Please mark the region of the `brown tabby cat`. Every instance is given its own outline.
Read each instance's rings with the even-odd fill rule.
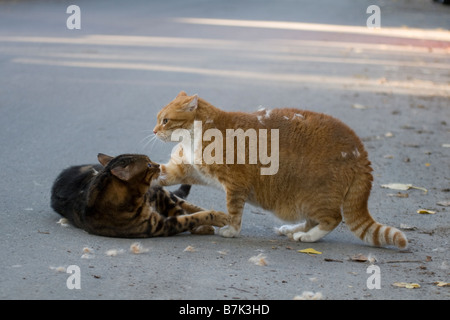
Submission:
[[[221,186],[225,191],[230,224],[218,231],[224,237],[234,237],[240,233],[243,208],[246,201],[276,213],[279,218],[289,221],[307,220],[302,224],[280,227],[277,231],[298,241],[315,242],[330,232],[344,219],[351,231],[362,240],[376,246],[389,245],[405,248],[408,244],[405,235],[397,229],[377,223],[368,212],[368,203],[372,182],[372,169],[362,142],[351,129],[340,121],[324,114],[294,109],[260,110],[254,113],[226,112],[221,110],[195,95],[190,97],[183,91],[159,112],[154,132],[162,141],[170,141],[173,133],[188,132],[192,139],[183,139],[167,164],[161,166],[161,175],[158,180],[161,185],[172,185],[182,183]],[[218,150],[217,145],[213,153],[211,136],[218,138],[227,136],[227,132],[240,128],[248,133],[245,146],[245,156],[237,164],[232,161],[237,152],[237,143],[231,151],[232,156],[228,157],[229,150]],[[261,174],[267,162],[261,158],[256,162],[249,156],[253,150],[248,146],[261,148],[264,135],[261,129],[265,129],[266,141],[272,142],[265,150],[268,155],[273,151],[280,164],[272,174]],[[216,161],[207,161],[207,154]],[[251,143],[255,136],[259,143]],[[224,149],[232,145],[223,143]],[[192,154],[198,157],[193,161]]]
[[[186,197],[189,192],[190,186],[186,185],[181,186],[176,192],[172,193],[159,186],[150,187],[151,182],[160,175],[160,165],[151,161],[146,155],[128,154],[121,155],[114,158],[100,153],[97,158],[102,165],[95,165],[73,166],[63,171],[55,181],[52,188],[51,203],[54,210],[66,218],[74,225],[91,233],[104,236],[129,238],[144,237],[169,236],[186,231],[199,234],[214,234],[214,226],[222,227],[228,223],[228,215],[222,212],[208,211],[182,200],[179,196]]]

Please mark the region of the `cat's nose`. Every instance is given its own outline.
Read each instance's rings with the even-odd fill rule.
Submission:
[[[156,134],[158,132],[155,130],[153,130],[153,133]]]

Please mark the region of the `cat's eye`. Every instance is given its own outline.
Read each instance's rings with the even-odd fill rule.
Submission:
[[[168,120],[169,119],[165,118],[162,120],[162,124],[167,124]]]
[[[151,163],[148,163],[148,167],[151,168],[152,168],[152,167]]]

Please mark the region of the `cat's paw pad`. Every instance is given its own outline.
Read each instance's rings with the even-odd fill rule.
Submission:
[[[240,232],[241,231],[237,229],[232,226],[228,225],[228,226],[223,227],[218,230],[218,234],[222,236],[222,237],[226,237],[229,238],[238,236]]]

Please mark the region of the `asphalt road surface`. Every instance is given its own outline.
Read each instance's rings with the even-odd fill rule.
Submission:
[[[450,50],[450,7],[428,1],[378,1],[380,29],[367,28],[367,22],[373,13],[365,12],[373,1],[75,1],[80,9],[79,19],[66,9],[72,1],[0,1],[0,299],[265,299],[290,300],[296,297],[331,299],[450,299],[450,264],[449,246],[450,224]],[[369,206],[373,216],[380,222],[403,229],[410,241],[409,249],[375,248],[362,243],[343,224],[317,243],[298,243],[276,234],[272,229],[283,224],[270,213],[249,205],[245,207],[242,232],[238,238],[184,234],[168,238],[139,239],[144,251],[136,255],[129,248],[136,240],[94,236],[74,227],[57,224],[60,218],[49,206],[51,184],[60,171],[70,165],[96,162],[97,152],[113,155],[132,152],[148,154],[154,162],[167,162],[173,144],[150,141],[158,110],[175,97],[180,90],[199,95],[224,110],[254,111],[260,107],[293,107],[328,113],[346,122],[364,141],[374,168],[374,181]],[[188,200],[201,206],[226,211],[225,194],[219,190],[194,185]],[[425,189],[393,190],[380,187],[390,183],[402,183]],[[306,254],[298,251],[311,247],[322,254]],[[434,214],[417,214],[418,209],[431,210]],[[82,29],[69,29],[77,23]]]

